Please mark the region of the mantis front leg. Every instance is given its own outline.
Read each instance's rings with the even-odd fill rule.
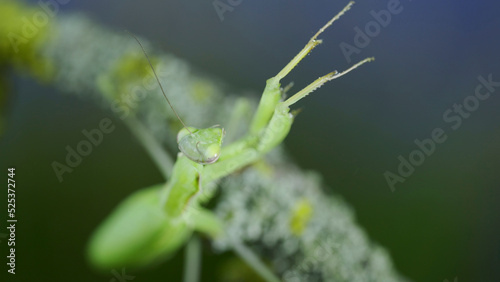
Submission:
[[[346,12],[350,9],[354,2],[350,2],[346,7],[328,22],[313,36],[302,50],[275,76],[267,80],[265,88],[258,107],[251,123],[247,136],[223,149],[219,161],[212,165],[204,168],[204,173],[207,175],[201,183],[206,184],[212,181],[225,176],[245,166],[254,162],[275,147],[280,144],[289,133],[294,117],[290,112],[290,106],[320,87],[327,82],[346,74],[363,64],[374,60],[374,58],[367,58],[361,61],[342,72],[334,71],[320,77],[285,101],[281,101],[282,96],[280,81],[311,51],[323,41],[316,38]]]
[[[304,57],[318,45],[323,41],[316,38],[351,8],[354,3],[352,0],[347,6],[321,28],[318,31],[309,41],[306,45],[283,69],[275,76],[267,80],[265,88],[256,113],[254,116],[250,129],[250,134],[258,134],[262,129],[266,127],[269,121],[272,116],[276,106],[281,99],[280,82]]]

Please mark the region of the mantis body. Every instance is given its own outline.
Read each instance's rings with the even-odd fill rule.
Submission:
[[[137,267],[146,265],[157,259],[171,254],[185,243],[193,231],[198,231],[212,237],[224,236],[222,224],[211,212],[201,207],[200,202],[203,198],[210,197],[209,193],[204,193],[203,188],[228,175],[253,163],[281,143],[290,131],[294,116],[290,111],[291,106],[327,82],[346,74],[365,63],[374,60],[369,58],[363,60],[342,72],[333,71],[319,78],[284,101],[280,81],[312,50],[323,41],[316,38],[351,7],[354,2],[350,2],[345,8],[328,22],[313,36],[302,50],[275,76],[267,80],[264,91],[257,109],[253,117],[248,133],[240,139],[222,148],[224,129],[216,127],[201,129],[186,126],[179,117],[184,127],[177,136],[180,151],[168,183],[141,190],[130,196],[102,225],[93,236],[89,248],[90,259],[97,266],[103,268],[111,268],[127,266]],[[156,78],[167,101],[174,111],[155,73]]]

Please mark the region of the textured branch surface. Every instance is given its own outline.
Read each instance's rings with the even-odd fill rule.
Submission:
[[[386,251],[369,240],[366,234],[356,223],[351,209],[338,196],[326,195],[319,176],[314,173],[301,171],[287,159],[281,148],[277,148],[263,161],[219,182],[221,193],[215,211],[226,226],[227,235],[214,242],[214,249],[221,251],[231,249],[231,240],[243,241],[264,259],[284,281],[405,281],[395,270]],[[162,95],[136,42],[126,33],[114,33],[99,26],[82,16],[60,16],[47,27],[49,36],[35,48],[27,48],[16,54],[8,53],[6,45],[2,45],[1,52],[2,63],[19,63],[35,77],[43,79],[42,73],[50,73],[51,82],[66,93],[79,96],[84,99],[92,99],[122,120],[134,116],[173,157],[177,151],[176,133],[181,127]],[[224,85],[193,70],[189,64],[171,55],[158,52],[146,40],[140,39],[150,55],[169,98],[187,124],[198,127],[206,127],[216,124],[223,124],[229,134],[224,142],[230,142],[247,130],[251,113],[255,110],[256,101],[236,95],[225,95]],[[1,36],[5,38],[10,29],[0,26]],[[30,11],[19,10],[17,16],[21,17]],[[0,1],[0,10],[11,3]],[[17,59],[28,56],[29,61]]]

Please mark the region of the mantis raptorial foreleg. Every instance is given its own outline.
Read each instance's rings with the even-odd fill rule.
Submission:
[[[252,121],[248,135],[244,138],[224,148],[218,162],[210,166],[204,168],[205,177],[203,183],[207,183],[224,176],[253,162],[282,142],[290,130],[293,120],[293,116],[289,111],[289,107],[312,92],[320,87],[327,82],[346,74],[365,63],[372,61],[375,58],[367,58],[359,62],[346,70],[342,72],[333,71],[317,79],[307,86],[286,100],[281,102],[282,94],[280,81],[310,52],[323,41],[316,38],[346,12],[350,9],[354,2],[350,2],[345,8],[329,21],[313,36],[302,50],[275,76],[267,80],[265,88],[258,107]]]
[[[256,134],[266,126],[272,115],[276,106],[280,100],[281,97],[280,92],[280,80],[284,78],[302,59],[318,45],[323,41],[316,38],[337,20],[346,12],[347,12],[355,2],[351,1],[348,5],[322,27],[318,31],[309,41],[306,45],[283,69],[275,76],[267,80],[265,89],[262,97],[260,101],[259,106],[251,124],[250,133]]]

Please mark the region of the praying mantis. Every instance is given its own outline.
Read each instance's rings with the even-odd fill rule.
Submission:
[[[318,30],[301,51],[276,75],[266,81],[266,85],[257,109],[254,114],[247,134],[238,140],[223,146],[225,132],[224,128],[216,126],[203,129],[187,126],[175,111],[167,96],[143,46],[135,37],[149,63],[162,92],[171,108],[183,126],[177,136],[177,140],[180,151],[167,184],[162,184],[140,190],[127,198],[101,225],[92,236],[88,249],[90,261],[97,267],[107,269],[126,267],[142,267],[169,256],[185,244],[193,232],[197,231],[210,237],[225,236],[223,225],[213,213],[202,207],[202,202],[211,197],[211,193],[205,190],[216,181],[257,161],[283,141],[290,131],[294,116],[289,107],[326,83],[342,76],[375,58],[366,58],[342,72],[334,71],[320,77],[287,99],[283,98],[282,80],[317,46],[323,42],[317,37],[350,9],[354,2],[350,2],[345,8]]]

